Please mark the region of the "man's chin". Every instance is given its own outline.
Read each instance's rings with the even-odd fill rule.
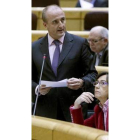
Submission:
[[[59,32],[57,35],[60,37],[62,37],[63,36],[65,32]]]

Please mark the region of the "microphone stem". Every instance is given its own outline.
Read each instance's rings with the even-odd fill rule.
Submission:
[[[41,72],[39,83],[39,88],[40,90],[41,81],[43,70],[44,65],[45,57],[43,57],[43,62]]]
[[[38,95],[39,93],[38,91],[36,98],[34,109],[33,116],[35,116],[36,108],[37,103],[38,99]]]
[[[36,108],[39,94],[39,90],[40,88],[42,75],[44,65],[45,57],[46,59],[45,55],[46,54],[44,54],[42,66],[41,71],[39,82],[39,85],[36,98],[34,109],[33,114],[33,116],[35,116]]]

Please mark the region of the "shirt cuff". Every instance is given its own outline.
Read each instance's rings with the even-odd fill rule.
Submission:
[[[41,96],[41,94],[40,94],[38,89],[39,85],[37,85],[35,89],[35,94],[39,96]]]

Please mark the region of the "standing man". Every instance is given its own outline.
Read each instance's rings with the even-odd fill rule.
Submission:
[[[94,64],[97,66],[108,66],[108,29],[104,28],[106,27],[98,26],[93,27],[90,31],[90,32],[88,40],[90,47],[91,50],[93,55],[94,55]]]
[[[90,88],[95,80],[97,75],[97,71],[96,71],[93,63],[93,57],[88,50],[88,44],[86,40],[82,38],[68,33],[66,30],[65,24],[66,22],[64,13],[60,7],[56,5],[52,5],[45,7],[42,13],[43,24],[48,31],[48,33],[45,37],[40,39],[37,41],[33,42],[32,47],[32,99],[34,103],[36,97],[35,90],[39,90],[39,95],[36,111],[36,115],[61,120],[67,121],[71,122],[71,119],[69,111],[69,107],[74,101],[82,92],[82,88]],[[62,80],[68,78],[68,87],[58,88],[45,88],[42,84],[39,89],[38,86],[42,63],[44,54],[46,54],[46,58],[42,75],[42,80],[53,81],[57,81]],[[86,114],[86,109],[85,112]]]

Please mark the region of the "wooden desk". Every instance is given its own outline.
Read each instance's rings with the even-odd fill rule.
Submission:
[[[32,116],[32,140],[108,140],[108,132],[93,128],[68,122],[61,121],[47,118],[35,116]]]
[[[68,31],[83,31],[84,29],[84,18],[86,13],[93,11],[108,11],[108,8],[97,8],[93,7],[95,8],[90,8],[86,9],[85,7],[85,9],[81,8],[63,8],[61,9],[65,12],[66,20],[66,27]],[[44,26],[43,25],[42,16],[42,12],[43,8],[32,8],[32,12],[37,15],[38,20],[37,23],[37,30],[46,30]]]
[[[109,67],[103,66],[95,66],[95,67],[98,72],[98,73],[105,72],[109,72]]]

